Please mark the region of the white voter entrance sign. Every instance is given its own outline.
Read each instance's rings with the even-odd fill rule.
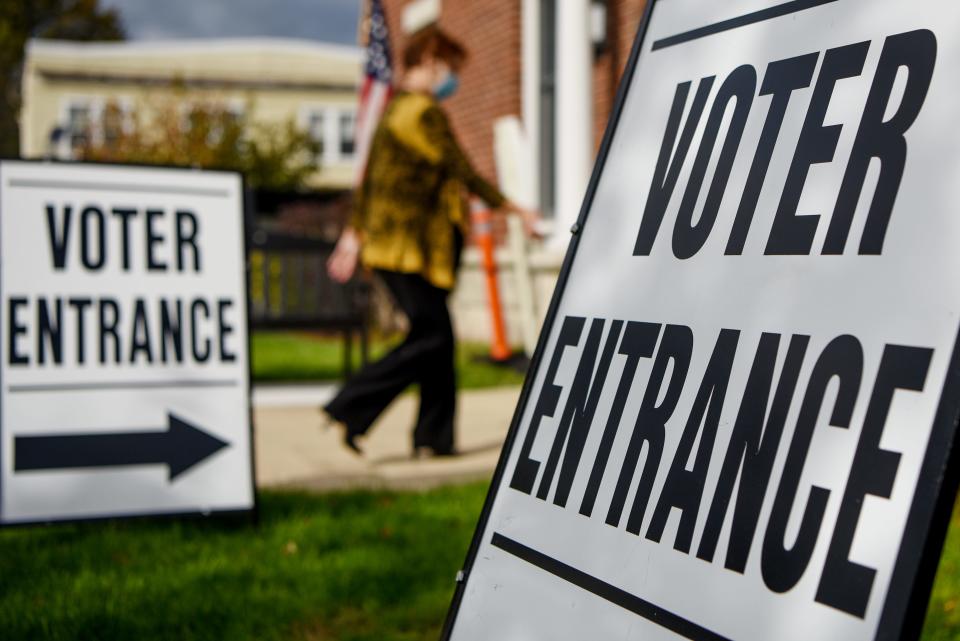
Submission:
[[[0,358],[0,524],[149,515],[248,511],[254,508],[249,391],[242,182],[238,174],[157,168],[6,161],[0,163],[0,296],[2,302]]]
[[[445,638],[460,641],[728,639],[766,641],[902,639],[918,635],[957,482],[954,442],[960,390],[956,350],[960,315],[960,88],[960,2],[886,0],[804,0],[780,4],[756,0],[651,0],[597,164],[525,389],[448,618]]]

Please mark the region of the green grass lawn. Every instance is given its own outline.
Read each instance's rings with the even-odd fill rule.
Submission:
[[[359,492],[321,495],[267,492],[261,495],[261,522],[257,528],[215,522],[150,521],[58,526],[0,531],[0,640],[119,640],[336,641],[437,640],[452,592],[454,577],[464,558],[486,488],[482,483],[421,493]]]
[[[954,641],[960,638],[960,564],[960,500],[955,506],[951,525],[941,558],[922,637],[923,641]]]
[[[462,563],[486,490],[483,483],[419,493],[354,492],[321,495],[290,492],[268,492],[261,494],[261,522],[257,528],[215,521],[139,521],[0,530],[0,640],[54,640],[301,641],[423,641],[437,639],[451,597],[455,572]],[[960,639],[960,515],[955,515],[929,610],[923,641]]]
[[[344,357],[342,340],[338,336],[295,332],[254,332],[252,336],[251,372],[254,382],[288,382],[336,380],[342,377]],[[520,385],[523,381],[523,374],[508,367],[493,364],[484,360],[489,348],[484,343],[458,343],[457,356],[458,386],[463,389],[508,385]],[[398,342],[399,338],[378,338],[371,341],[371,358],[377,358]],[[359,347],[355,343],[353,353],[355,367],[360,366]]]

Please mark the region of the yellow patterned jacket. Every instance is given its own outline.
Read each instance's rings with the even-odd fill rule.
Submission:
[[[417,273],[439,288],[450,289],[454,286],[456,265],[455,231],[458,227],[465,236],[469,228],[469,215],[463,196],[464,188],[480,197],[492,208],[500,207],[505,200],[501,193],[476,173],[455,139],[447,117],[432,97],[417,93],[399,92],[387,106],[372,140],[364,181],[355,194],[351,225],[362,234],[361,262],[366,267],[406,273]]]

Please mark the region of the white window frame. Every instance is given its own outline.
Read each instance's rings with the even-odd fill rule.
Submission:
[[[104,139],[103,122],[104,112],[107,104],[112,102],[118,105],[124,115],[123,128],[128,134],[132,125],[130,116],[133,112],[133,100],[128,96],[115,96],[107,97],[100,95],[85,95],[77,94],[64,97],[61,102],[58,123],[63,129],[66,140],[61,142],[61,147],[57,150],[58,156],[69,159],[74,159],[74,152],[72,144],[72,132],[69,128],[71,110],[75,107],[86,107],[88,111],[88,117],[90,125],[90,139],[95,144],[102,144]]]
[[[330,115],[329,110],[326,106],[320,105],[310,105],[302,108],[298,118],[298,125],[310,135],[312,140],[316,140],[313,136],[314,133],[311,121],[315,115],[321,116],[322,132],[322,149],[316,159],[318,164],[322,166],[330,164],[332,140],[330,133]]]
[[[354,161],[356,154],[345,154],[340,151],[342,143],[340,125],[341,116],[348,114],[354,118],[354,143],[356,147],[356,137],[357,111],[355,106],[351,105],[324,103],[308,103],[301,107],[298,117],[299,126],[310,132],[310,120],[312,115],[318,113],[322,114],[323,120],[323,151],[318,159],[320,166],[332,166],[349,164]]]
[[[357,126],[358,122],[356,110],[352,108],[341,108],[337,110],[337,152],[340,162],[345,163],[352,163],[356,157],[357,131]],[[353,150],[347,154],[343,150],[343,146],[345,139],[342,135],[343,131],[342,124],[345,117],[352,119],[352,129],[353,135],[352,142]]]

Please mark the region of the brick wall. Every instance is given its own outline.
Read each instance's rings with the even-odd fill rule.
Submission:
[[[618,74],[622,72],[628,60],[635,36],[646,7],[646,0],[611,0],[611,12],[617,17],[613,28],[617,58]]]
[[[493,150],[493,123],[498,117],[521,114],[521,34],[521,0],[442,0],[440,26],[464,42],[472,57],[463,73],[461,91],[445,105],[461,143],[481,173],[493,181],[496,177]],[[634,36],[642,15],[646,0],[609,0],[609,47],[594,61],[594,133],[598,145],[605,129],[622,71],[627,61]],[[489,311],[477,252],[468,252],[465,256],[459,284],[452,303],[457,334],[462,338],[483,340],[489,337]],[[507,251],[500,249],[497,256],[501,271],[501,295],[510,342],[516,345],[520,340],[519,307]],[[554,255],[547,252],[533,255],[533,276],[537,309],[544,314],[560,267]],[[404,37],[401,26],[402,10],[409,0],[383,0],[389,23],[394,56],[399,66]],[[500,241],[504,235],[501,220],[494,235]]]
[[[445,104],[461,143],[481,173],[491,180],[496,178],[493,151],[493,122],[500,116],[521,114],[521,0],[446,0],[442,4],[440,26],[462,41],[470,52],[470,60],[462,74],[462,85],[459,93]],[[594,61],[593,87],[594,97],[594,141],[597,148],[605,130],[621,75],[627,62],[635,34],[644,11],[646,0],[608,0],[608,46]],[[400,22],[403,8],[410,0],[384,0],[395,59],[399,68],[404,38]]]
[[[480,1],[446,0],[442,5],[439,25],[463,43],[471,56],[462,72],[460,91],[444,105],[450,117],[461,144],[470,156],[479,172],[494,183],[496,178],[493,147],[493,123],[498,117],[521,114],[521,31],[520,0],[486,0]],[[384,0],[395,59],[399,67],[404,38],[400,23],[403,7],[407,4],[407,0]]]
[[[645,8],[646,0],[610,0],[608,7],[608,47],[595,59],[593,83],[594,95],[594,132],[595,148],[598,148],[604,133],[622,73],[628,61],[634,38]]]

